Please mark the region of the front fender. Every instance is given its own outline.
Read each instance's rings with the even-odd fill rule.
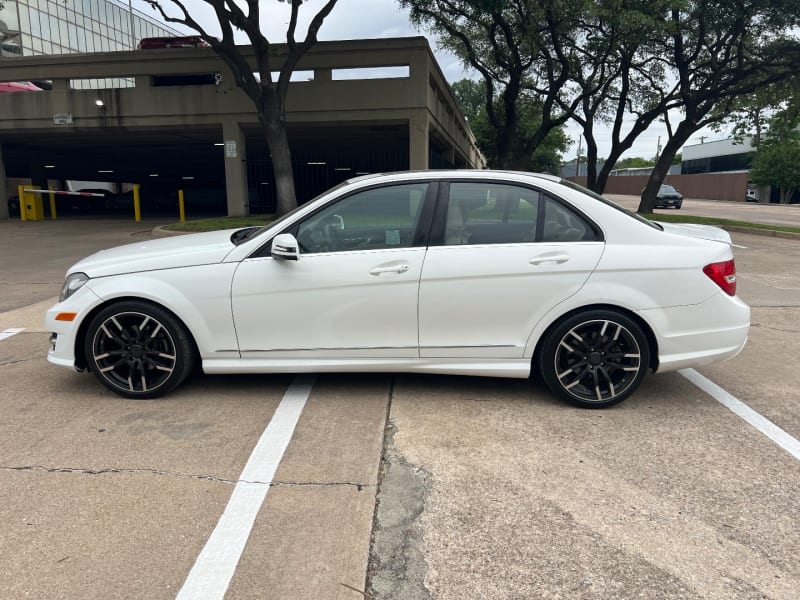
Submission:
[[[114,299],[135,298],[151,301],[164,307],[176,315],[186,326],[196,342],[201,358],[238,355],[238,344],[233,323],[230,295],[232,277],[237,265],[232,263],[153,271],[92,279],[85,285],[105,303]]]

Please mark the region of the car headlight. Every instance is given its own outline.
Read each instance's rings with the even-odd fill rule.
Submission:
[[[82,287],[90,278],[85,274],[80,272],[71,274],[66,278],[59,296],[59,303],[67,299]]]

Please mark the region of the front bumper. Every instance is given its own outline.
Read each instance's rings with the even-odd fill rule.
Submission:
[[[47,357],[48,362],[59,366],[83,370],[76,363],[76,343],[81,325],[94,308],[103,301],[88,288],[84,286],[69,298],[50,307],[47,311],[45,317],[45,329],[51,332],[50,347]],[[61,315],[73,313],[76,315],[70,320],[64,320],[57,318]]]

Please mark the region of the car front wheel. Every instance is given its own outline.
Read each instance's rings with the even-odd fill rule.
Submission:
[[[553,393],[578,406],[590,408],[600,408],[610,406],[620,402],[632,394],[639,386],[649,367],[650,354],[647,339],[642,329],[635,321],[623,314],[612,310],[593,310],[572,315],[559,323],[545,336],[539,358],[539,369],[546,384]]]
[[[85,339],[85,355],[90,369],[103,385],[122,396],[137,399],[155,398],[166,394],[182,383],[191,372],[195,361],[195,348],[190,335],[184,325],[171,313],[158,306],[143,301],[123,301],[107,307],[99,312],[90,322]]]

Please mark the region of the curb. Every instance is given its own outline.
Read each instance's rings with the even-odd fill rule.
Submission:
[[[194,232],[174,231],[165,229],[166,226],[155,226],[151,231],[151,239],[163,238],[172,237],[189,234]]]
[[[779,231],[765,229],[736,226],[720,226],[728,232],[745,233],[794,240],[800,240],[800,233]]]

